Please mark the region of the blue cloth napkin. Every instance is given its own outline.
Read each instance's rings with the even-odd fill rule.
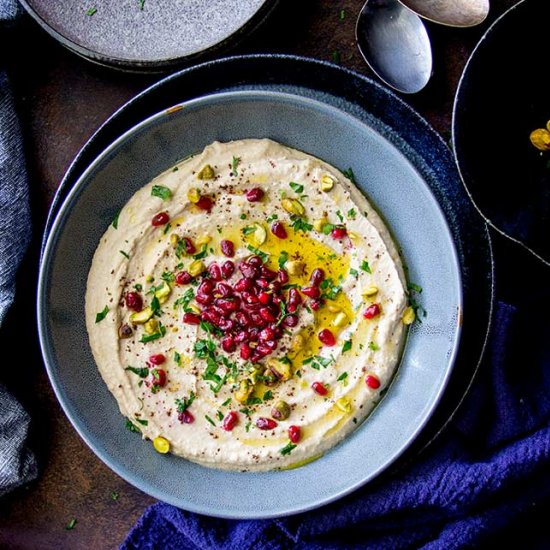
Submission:
[[[449,549],[481,546],[491,536],[495,536],[510,523],[550,497],[550,291],[548,287],[548,270],[543,266],[525,266],[510,243],[497,254],[497,285],[508,302],[497,301],[493,328],[485,359],[470,394],[446,432],[414,462],[382,483],[365,487],[342,500],[315,511],[284,519],[259,521],[230,521],[199,516],[160,502],[148,508],[128,535],[121,549],[229,549],[233,550],[291,548],[440,548]],[[529,277],[531,268],[543,274]]]
[[[7,312],[14,299],[16,272],[30,240],[31,228],[28,195],[28,189],[21,134],[7,77],[3,71],[0,57],[0,327],[3,322]],[[26,447],[27,432],[30,420],[28,415],[14,397],[0,383],[0,496],[37,476],[37,469],[34,457]],[[13,22],[19,11],[18,3],[14,1],[0,0],[0,32],[4,32]]]

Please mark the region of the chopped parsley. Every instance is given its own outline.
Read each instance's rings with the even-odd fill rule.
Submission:
[[[93,7],[91,8],[90,8],[86,11],[86,15],[90,17],[97,13],[97,8]]]
[[[373,351],[378,351],[380,348],[377,344],[372,341],[368,343],[368,348]]]
[[[223,420],[224,416],[222,412],[218,410],[216,413],[218,420],[221,421]]]
[[[151,304],[150,306],[152,310],[154,315],[160,315],[161,311],[160,307],[160,303],[159,299],[155,296],[154,296],[151,302]]]
[[[261,258],[264,263],[268,261],[270,255],[256,248],[251,245],[247,245],[248,250],[249,250]]]
[[[415,320],[422,324],[421,316],[425,318],[427,315],[427,311],[417,301],[414,294],[418,293],[418,294],[422,293],[422,287],[418,285],[413,283],[408,283],[409,295],[409,305],[413,308],[415,315]]]
[[[76,518],[72,518],[67,524],[65,527],[66,530],[72,530],[76,526],[77,520]]]
[[[360,266],[360,268],[364,271],[368,273],[372,273],[371,269],[368,262],[369,261],[363,260]]]
[[[163,235],[165,235],[170,231],[171,227],[171,223],[167,223],[164,228],[163,233]]]
[[[215,426],[215,422],[207,415],[204,415],[205,419],[212,425]]]
[[[359,274],[357,270],[353,268],[350,268],[349,273],[356,278],[358,278]]]
[[[194,299],[195,295],[193,288],[189,288],[187,291],[174,302],[174,310],[181,306],[186,313],[193,311],[188,307],[190,302]]]
[[[142,12],[144,9],[144,5],[146,0],[138,0],[139,8]],[[172,171],[174,171],[178,170],[178,167],[174,167],[176,168]]]
[[[352,348],[353,343],[351,339],[346,341],[345,341],[343,346],[342,349],[342,353],[346,353],[346,352],[351,350]]]
[[[262,399],[258,397],[249,397],[246,402],[247,407],[248,406],[252,406],[255,405],[262,404]]]
[[[326,235],[330,234],[332,230],[336,227],[334,224],[326,223],[324,224],[323,224],[321,228],[321,232]]]
[[[292,443],[293,442],[289,442],[285,447],[281,448],[279,452],[280,452],[282,456],[290,455],[293,450],[297,447],[297,445]]]
[[[242,232],[244,236],[252,234],[256,231],[257,227],[253,225],[249,226],[246,226],[242,228]]]
[[[141,434],[141,430],[136,426],[128,419],[126,419],[126,428],[130,431],[134,433],[138,433]]]
[[[241,159],[242,158],[233,156],[231,166],[231,176],[236,177],[238,176],[237,168],[241,161]]]
[[[141,292],[143,290],[143,286],[141,284],[137,284],[133,287],[136,291]]]
[[[148,335],[143,335],[141,339],[138,341],[141,343],[146,343],[159,339],[165,335],[166,333],[166,329],[160,322],[158,331],[152,334]]]
[[[130,257],[125,251],[121,250],[119,250],[120,254],[122,254],[125,258],[129,260],[130,258]]]
[[[278,264],[281,269],[284,268],[285,265],[288,260],[289,256],[289,255],[287,251],[282,251],[278,259]]]
[[[175,277],[174,273],[167,271],[166,271],[161,275],[161,279],[169,283],[173,283],[175,281]]]
[[[111,495],[111,499],[115,501],[118,500],[119,496],[119,493],[116,491],[112,491],[110,497]]]
[[[266,222],[269,223],[273,221],[278,219],[278,215],[275,213],[266,218]]]
[[[148,421],[143,419],[137,418],[135,418],[136,422],[137,422],[142,425],[147,426],[148,426]]]
[[[350,166],[348,169],[343,171],[342,173],[353,183],[355,184],[357,183],[356,180],[353,170]]]
[[[423,289],[421,286],[414,283],[408,283],[408,285],[407,285],[409,290],[418,293],[422,293]]]
[[[174,354],[173,359],[175,363],[179,366],[181,366],[181,356],[179,352],[175,351]]]
[[[335,360],[332,356],[329,358],[317,355],[308,358],[303,361],[301,365],[309,365],[313,368],[317,370],[328,367],[330,364],[335,362]]]
[[[269,390],[265,392],[263,396],[263,401],[267,401],[273,398],[273,392],[270,390]]]
[[[223,402],[221,406],[224,407],[230,404],[231,402],[231,398],[226,399],[224,402]]]
[[[347,215],[348,218],[353,220],[356,219],[357,212],[356,211],[354,208],[350,208],[352,209],[348,210]]]
[[[342,8],[339,12],[339,18],[341,21],[345,19],[345,10],[343,9]]]
[[[151,192],[151,196],[157,197],[163,200],[168,200],[173,197],[172,196],[172,191],[167,187],[160,185],[154,185],[152,188]]]
[[[137,367],[128,366],[125,370],[129,371],[135,374],[141,378],[145,378],[147,377],[149,373],[149,369],[145,367],[143,368],[135,368]]]
[[[296,232],[300,231],[304,233],[313,230],[313,225],[309,224],[306,219],[298,216],[292,215],[290,220],[292,221],[291,226],[294,230]]]
[[[341,60],[341,55],[339,51],[337,50],[333,50],[331,53],[331,57],[332,61],[336,64],[340,64]]]
[[[200,252],[193,255],[193,258],[196,260],[202,259],[206,257],[208,253],[207,246],[208,245],[203,245],[202,249]]]
[[[176,405],[177,407],[177,411],[178,413],[182,413],[184,412],[191,406],[195,399],[195,395],[194,392],[191,392],[188,398],[178,399],[175,400]]]
[[[344,218],[341,212],[339,210],[335,212],[337,213],[336,214],[340,221],[341,222],[343,223],[344,222]]]
[[[240,216],[240,219],[245,220],[247,217],[248,216],[244,213],[243,212]]]
[[[348,372],[343,372],[337,379],[337,381],[341,382],[346,381],[346,380],[348,377]]]
[[[328,278],[323,280],[320,287],[323,292],[320,298],[327,298],[333,300],[337,297],[338,293],[342,290],[341,286],[335,285],[332,278]]]
[[[304,189],[304,186],[301,184],[294,182],[290,182],[289,185],[294,191],[298,194],[302,193]]]
[[[107,305],[106,305],[102,311],[96,314],[95,323],[98,323],[105,319],[106,315],[107,316],[109,309]]]

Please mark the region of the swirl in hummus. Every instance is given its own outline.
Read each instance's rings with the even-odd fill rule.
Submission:
[[[87,284],[86,318],[92,352],[103,378],[131,427],[153,442],[158,452],[171,452],[209,467],[247,471],[295,467],[317,458],[357,427],[375,406],[397,367],[407,327],[414,319],[414,310],[407,306],[404,275],[398,252],[381,218],[353,184],[353,173],[345,174],[314,157],[266,139],[251,139],[211,144],[200,153],[179,163],[135,193],[103,236],[93,258]]]

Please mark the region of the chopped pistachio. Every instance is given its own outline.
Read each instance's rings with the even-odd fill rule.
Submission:
[[[304,215],[305,209],[303,205],[296,199],[290,199],[286,198],[281,201],[282,207],[288,212],[295,215],[300,216]]]
[[[201,197],[200,192],[197,188],[193,188],[188,191],[187,196],[188,200],[193,203],[197,203],[200,199]]]
[[[344,312],[339,312],[335,317],[332,323],[335,327],[341,328],[345,326],[349,323],[349,320],[347,316]]]
[[[348,398],[342,397],[336,401],[336,405],[342,412],[346,413],[350,413],[352,409],[351,403],[350,402]]]
[[[154,312],[152,308],[148,306],[139,312],[135,312],[130,315],[130,322],[137,324],[145,324],[153,316]]]
[[[238,402],[242,403],[246,402],[253,391],[254,387],[247,379],[241,381],[238,389],[235,394],[235,398]]]
[[[144,324],[144,329],[147,334],[151,335],[157,333],[157,332],[159,328],[159,324],[157,320],[153,318],[149,320]]]
[[[321,189],[323,192],[327,192],[333,189],[335,181],[332,177],[328,175],[324,175],[321,179]]]
[[[204,263],[200,260],[194,260],[190,265],[188,269],[189,274],[195,277],[199,275],[206,269]]]
[[[286,262],[285,268],[290,275],[297,276],[303,274],[306,266],[304,262],[296,260],[291,260]]]
[[[402,320],[403,324],[408,325],[412,324],[415,321],[416,317],[414,309],[412,306],[408,306],[404,311],[402,316]]]
[[[207,164],[197,173],[197,178],[201,180],[209,180],[214,178],[215,177],[215,173],[213,168],[211,165]],[[195,201],[190,201],[193,202],[197,202]]]
[[[365,297],[369,297],[373,296],[377,294],[379,290],[375,285],[371,285],[367,287],[362,291],[362,296]]]
[[[165,438],[161,436],[157,436],[153,441],[153,445],[156,451],[162,454],[164,454],[168,453],[170,449],[170,445],[169,441]]]

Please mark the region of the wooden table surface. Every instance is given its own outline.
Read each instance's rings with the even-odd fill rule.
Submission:
[[[18,30],[10,39],[8,63],[22,117],[28,155],[34,228],[33,245],[20,271],[17,287],[17,298],[0,335],[0,342],[5,358],[14,338],[27,337],[28,347],[16,360],[2,365],[0,378],[18,397],[33,417],[31,441],[40,463],[40,479],[0,501],[0,547],[37,550],[59,548],[82,549],[115,548],[145,508],[155,500],[128,484],[107,468],[81,440],[64,415],[50,387],[38,348],[34,310],[39,245],[46,214],[54,193],[65,171],[80,148],[106,118],[135,94],[161,77],[123,74],[96,66],[68,52],[46,35],[29,17],[25,17]],[[256,35],[249,38],[231,53],[275,52],[297,54],[331,61],[334,51],[338,51],[342,65],[368,75],[372,74],[358,53],[354,37],[355,21],[364,0],[282,0],[276,12]],[[493,0],[489,20],[478,28],[462,30],[428,25],[434,48],[434,75],[428,87],[418,95],[405,97],[443,136],[449,137],[454,93],[467,57],[491,21],[516,2],[512,0]],[[73,530],[66,530],[65,526],[74,517],[77,521]],[[32,48],[21,48],[22,44],[32,44]]]

